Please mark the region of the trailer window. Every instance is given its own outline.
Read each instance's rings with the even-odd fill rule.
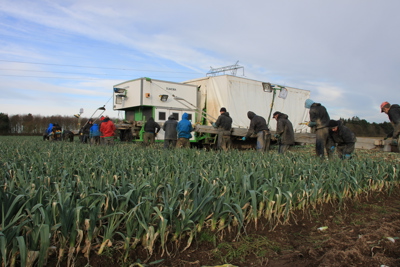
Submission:
[[[172,113],[173,117],[174,115],[175,120],[179,121],[179,113]]]
[[[122,97],[117,97],[119,96],[115,97],[115,104],[122,104]]]
[[[188,120],[191,121],[192,119],[192,114],[188,114]]]
[[[164,112],[159,112],[159,120],[166,120],[166,113]]]

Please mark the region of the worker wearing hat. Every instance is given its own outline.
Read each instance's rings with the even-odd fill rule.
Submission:
[[[393,104],[391,105],[388,101],[387,103],[386,101],[381,104],[380,109],[381,109],[381,113],[386,113],[388,116],[391,123],[393,127],[393,131],[386,136],[388,137],[392,137],[392,144],[398,146],[400,152],[400,143],[399,145],[400,139],[400,106],[397,104]]]
[[[344,126],[341,120],[330,120],[328,125],[329,129],[329,141],[331,146],[330,149],[333,154],[336,147],[339,158],[344,159],[350,159],[355,149],[356,136],[348,127]]]
[[[231,146],[231,137],[232,123],[232,119],[224,106],[220,110],[220,115],[215,123],[211,123],[213,127],[218,128],[218,136],[217,145],[218,149],[222,149],[226,152]]]
[[[325,107],[318,103],[317,103],[310,99],[305,100],[305,108],[310,109],[309,113],[310,117],[310,121],[307,126],[314,128],[316,135],[316,155],[322,158],[324,157],[324,149],[330,158],[331,154],[330,148],[328,143],[329,131],[328,126],[330,119],[330,117]]]

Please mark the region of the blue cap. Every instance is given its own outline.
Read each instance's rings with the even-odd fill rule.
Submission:
[[[305,108],[308,108],[309,109],[314,102],[313,100],[309,99],[308,98],[305,102]]]

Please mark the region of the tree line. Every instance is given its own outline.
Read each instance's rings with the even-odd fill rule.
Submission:
[[[41,135],[45,132],[48,127],[50,123],[57,123],[61,126],[63,130],[77,131],[87,122],[89,118],[83,117],[77,118],[73,116],[63,116],[59,115],[49,116],[34,115],[30,114],[16,115],[8,116],[8,114],[0,113],[0,135]]]
[[[30,114],[16,115],[9,116],[5,113],[0,113],[0,135],[42,135],[48,127],[50,123],[57,123],[61,126],[63,130],[77,131],[87,122],[89,118],[83,117],[77,118],[73,116],[63,116],[59,115],[49,116],[34,115]],[[393,130],[391,123],[387,122],[379,123],[370,123],[356,116],[348,119],[341,118],[344,124],[354,132],[358,137],[384,137]]]
[[[365,120],[360,118],[356,116],[353,117],[348,119],[341,118],[340,120],[342,120],[345,126],[346,126],[355,133],[356,136],[361,137],[386,137],[387,134],[393,131],[393,127],[391,123],[390,122],[376,123],[370,123]]]

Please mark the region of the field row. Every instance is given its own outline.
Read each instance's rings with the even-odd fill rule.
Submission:
[[[257,226],[261,218],[266,219],[271,229],[290,220],[294,211],[316,209],[324,203],[333,203],[340,209],[344,200],[355,199],[379,191],[388,192],[399,183],[399,159],[397,154],[358,151],[352,160],[321,160],[312,156],[311,147],[296,148],[285,156],[274,152],[263,154],[252,151],[237,151],[221,152],[192,149],[168,150],[155,148],[147,149],[135,144],[118,144],[112,147],[84,146],[80,143],[44,142],[36,137],[0,137],[0,160],[3,183],[0,189],[1,214],[0,250],[3,263],[7,266],[13,264],[31,266],[36,260],[41,267],[50,251],[57,250],[60,263],[66,256],[70,265],[78,253],[84,253],[89,260],[91,250],[101,255],[105,247],[116,246],[124,249],[126,259],[130,250],[140,245],[146,248],[150,258],[157,243],[166,254],[172,253],[167,248],[167,244],[174,243],[176,249],[183,250],[188,248],[197,234],[203,230],[212,231],[221,236],[226,230],[235,231],[238,237],[246,233],[246,227],[250,224]]]

